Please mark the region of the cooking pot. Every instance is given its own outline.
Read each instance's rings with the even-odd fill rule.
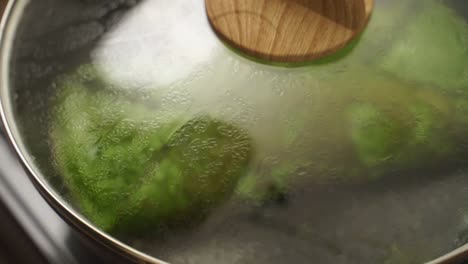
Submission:
[[[38,1],[10,0],[2,23],[0,95],[2,118],[12,144],[40,193],[60,215],[87,237],[97,241],[132,261],[143,263],[352,263],[456,263],[466,254],[468,239],[468,4],[461,0],[377,0],[373,1],[225,0],[99,0],[50,0]]]

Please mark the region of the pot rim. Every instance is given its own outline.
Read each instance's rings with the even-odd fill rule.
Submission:
[[[9,74],[9,64],[12,47],[13,38],[24,9],[30,0],[9,0],[4,12],[0,25],[0,119],[4,126],[7,138],[10,145],[19,159],[29,178],[41,195],[46,201],[65,221],[82,234],[109,249],[133,262],[140,263],[167,264],[168,263],[150,256],[131,247],[100,230],[64,202],[48,183],[30,159],[24,146],[13,118],[9,93],[10,81]],[[464,257],[468,256],[468,244],[427,263],[425,264],[447,264],[459,261]]]

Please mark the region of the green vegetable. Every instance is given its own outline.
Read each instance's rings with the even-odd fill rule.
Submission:
[[[357,153],[364,164],[371,167],[387,161],[394,158],[395,154],[402,151],[402,146],[408,138],[405,127],[398,118],[387,115],[376,107],[368,104],[360,104],[349,107],[351,138],[355,145]]]
[[[412,85],[355,64],[355,69],[334,80],[330,80],[320,86],[320,90],[311,88],[311,104],[298,99],[278,104],[286,111],[276,114],[278,122],[273,121],[256,133],[257,152],[261,155],[254,160],[254,165],[237,189],[239,197],[252,201],[256,204],[275,199],[307,184],[350,183],[379,180],[383,177],[397,177],[402,174],[408,177],[419,177],[412,172],[417,171],[429,174],[436,169],[444,170],[456,168],[465,163],[460,159],[466,151],[466,134],[468,130],[468,99],[455,97],[439,90]],[[259,130],[265,125],[259,124]]]
[[[371,175],[384,175],[389,168],[398,170],[434,166],[444,161],[450,161],[452,157],[456,156],[457,150],[454,145],[459,140],[450,130],[450,117],[439,112],[432,106],[420,101],[416,101],[402,113],[403,117],[391,112],[385,112],[377,106],[362,104],[352,106],[349,111],[350,117],[351,138],[361,161]]]
[[[57,84],[62,90],[56,104],[54,125],[50,128],[56,162],[56,166],[71,194],[71,198],[78,204],[82,213],[98,226],[108,232],[122,234],[136,234],[145,232],[156,232],[164,226],[184,226],[195,223],[203,218],[210,209],[217,206],[229,197],[249,164],[252,150],[251,141],[246,132],[235,126],[207,116],[188,118],[181,115],[177,117],[156,110],[139,102],[102,89],[103,82],[96,77],[91,66],[79,70],[78,75],[68,77]],[[84,72],[92,73],[87,78]]]
[[[382,61],[379,62],[380,67],[402,80],[433,86],[449,91],[456,92],[463,90],[468,93],[468,25],[463,18],[457,15],[454,11],[439,1],[430,0],[421,3],[422,9],[415,13],[414,17],[406,22],[405,26],[401,28],[402,32],[392,35],[395,39],[387,50]]]

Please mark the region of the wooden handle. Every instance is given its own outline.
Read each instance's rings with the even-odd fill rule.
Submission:
[[[337,51],[347,44],[363,30],[372,12],[374,0],[205,0],[208,17],[213,28],[220,37],[230,44],[248,54],[263,59],[279,62],[302,62],[317,59]]]

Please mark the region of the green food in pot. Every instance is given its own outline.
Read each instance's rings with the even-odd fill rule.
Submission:
[[[112,233],[131,234],[146,232],[155,232],[163,226],[187,225],[203,218],[209,210],[217,206],[229,197],[248,166],[252,152],[251,140],[245,131],[231,124],[206,116],[201,116],[189,118],[157,111],[148,106],[102,89],[102,83],[92,66],[83,66],[76,75],[68,77],[57,83],[62,90],[56,104],[55,117],[51,130],[56,166],[71,194],[72,199],[76,202],[84,215],[101,228]]]
[[[350,107],[349,112],[349,117],[351,136],[351,141],[355,144],[358,155],[364,165],[372,167],[391,159],[396,152],[400,151],[402,145],[407,137],[406,133],[407,129],[398,119],[388,116],[377,108],[369,104],[358,104]]]
[[[387,49],[382,61],[379,62],[380,67],[392,74],[399,79],[435,87],[453,92],[458,92],[462,91],[466,93],[468,89],[468,26],[465,20],[456,14],[455,11],[438,1],[431,0],[421,4],[422,8],[418,11],[407,21],[405,26],[400,29],[401,31],[391,36],[395,38]]]
[[[442,162],[451,160],[457,153],[455,145],[460,139],[450,131],[451,121],[449,116],[438,111],[434,106],[422,101],[416,101],[407,106],[405,113],[406,118],[385,111],[377,106],[366,104],[359,104],[351,107],[349,111],[350,131],[353,144],[362,163],[372,175],[384,175],[389,168],[401,170],[434,166]],[[435,162],[430,165],[423,165],[429,162]],[[378,169],[382,166],[386,169]]]
[[[309,184],[352,184],[379,180],[386,177],[418,177],[425,174],[429,177],[434,170],[451,170],[464,163],[462,156],[468,152],[464,146],[467,123],[463,115],[467,111],[464,107],[468,99],[447,94],[440,90],[428,88],[401,81],[364,66],[355,65],[354,69],[334,80],[330,80],[317,91],[311,87],[315,104],[306,105],[293,102],[285,113],[294,117],[287,122],[279,122],[268,128],[276,133],[264,132],[262,146],[276,146],[254,162],[255,166],[242,181],[237,191],[240,196],[257,204],[277,198]],[[294,104],[305,106],[300,108],[293,108]],[[424,172],[415,175],[414,171]]]

